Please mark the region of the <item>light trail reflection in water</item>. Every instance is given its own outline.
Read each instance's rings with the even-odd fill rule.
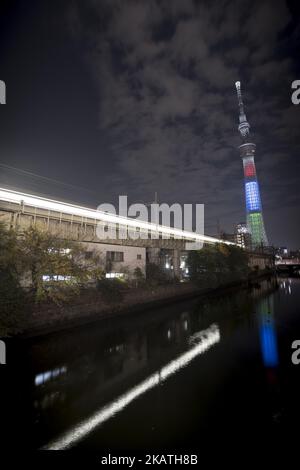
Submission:
[[[193,359],[202,354],[214,345],[220,341],[220,331],[217,324],[213,324],[208,328],[200,332],[193,336],[193,344],[197,343],[196,345],[175,359],[171,361],[166,365],[139,384],[112,402],[102,408],[87,419],[70,429],[59,438],[49,443],[42,448],[45,450],[63,450],[71,447],[90,433],[96,428],[124,409],[128,405],[137,398],[162,382],[192,361]]]

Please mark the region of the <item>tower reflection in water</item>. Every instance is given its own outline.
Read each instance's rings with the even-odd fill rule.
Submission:
[[[276,327],[274,315],[274,294],[261,300],[257,305],[257,310],[259,322],[259,333],[262,358],[266,373],[266,378],[268,387],[267,390],[266,402],[264,407],[267,412],[267,420],[271,426],[282,421],[283,413],[281,390],[278,370],[279,360],[277,338]]]
[[[260,341],[263,360],[265,367],[269,367],[274,368],[278,366],[278,353],[276,332],[274,318],[273,296],[272,296],[265,299],[261,300],[257,307],[259,315],[260,321],[259,334],[260,332]]]

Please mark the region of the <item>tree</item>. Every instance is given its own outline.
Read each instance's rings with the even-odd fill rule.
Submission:
[[[3,223],[0,223],[0,313],[0,336],[5,336],[10,333],[19,331],[24,320],[25,316],[26,295],[20,285],[19,279],[20,269],[20,257],[18,241],[14,230],[8,230]]]
[[[229,270],[231,274],[232,280],[239,279],[245,279],[249,272],[249,259],[248,255],[245,250],[237,246],[230,245],[226,248],[228,248],[228,258],[227,262]]]
[[[151,285],[150,286],[162,284],[171,282],[170,281],[170,277],[166,272],[160,265],[153,263],[147,263],[146,268],[146,273],[147,285]]]
[[[136,287],[141,286],[145,284],[145,276],[143,272],[140,267],[136,267],[134,270],[134,276]]]
[[[190,277],[193,281],[200,283],[204,287],[213,287],[217,284],[224,269],[223,262],[224,255],[214,246],[207,245],[209,246],[204,246],[201,250],[197,251],[193,251],[189,252],[187,263],[189,269]]]
[[[189,268],[190,278],[194,281],[199,283],[205,287],[215,287],[223,283],[244,278],[248,272],[248,258],[246,253],[240,248],[233,245],[220,244],[204,246],[200,251],[191,251],[188,257],[187,264]]]
[[[9,270],[12,276],[13,276],[17,279],[19,275],[20,271],[19,254],[19,246],[16,232],[12,229],[7,229],[3,222],[0,222],[0,269]]]
[[[80,287],[87,282],[95,280],[102,276],[103,270],[99,257],[92,253],[92,255],[87,257],[87,250],[81,245],[75,242],[61,239],[47,231],[43,231],[31,226],[29,229],[24,232],[21,245],[21,260],[23,268],[23,275],[30,275],[31,285],[31,289],[33,297],[36,302],[47,299],[59,303],[64,301],[80,291]]]

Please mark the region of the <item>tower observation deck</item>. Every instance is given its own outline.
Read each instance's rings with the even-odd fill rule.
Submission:
[[[238,129],[242,139],[242,144],[239,146],[240,154],[243,164],[244,175],[245,195],[247,227],[251,235],[252,247],[256,248],[263,245],[268,245],[268,242],[264,225],[261,199],[255,164],[254,158],[255,156],[256,145],[250,141],[250,125],[247,120],[244,108],[241,91],[241,84],[238,80],[235,84],[237,92],[239,108],[239,124]]]

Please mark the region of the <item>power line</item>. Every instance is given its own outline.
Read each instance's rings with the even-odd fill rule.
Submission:
[[[11,166],[0,162],[0,167],[11,170],[24,175],[29,176],[40,179],[40,180],[53,183],[61,186],[68,187],[73,189],[77,189],[85,191],[92,194],[96,194],[96,192],[83,187],[64,182],[47,177],[31,172],[30,171],[14,167]]]

